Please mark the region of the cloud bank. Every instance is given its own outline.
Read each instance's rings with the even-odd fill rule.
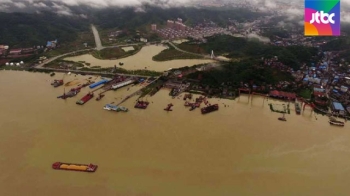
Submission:
[[[281,14],[287,15],[289,20],[302,20],[304,13],[304,0],[251,0],[247,1],[237,0],[0,0],[0,11],[10,12],[13,11],[18,11],[31,9],[36,11],[49,10],[61,15],[73,15],[72,7],[87,6],[85,7],[96,8],[125,7],[135,7],[135,11],[140,12],[144,11],[142,7],[145,4],[166,8],[184,6],[211,5],[215,4],[218,5],[232,5],[249,6],[261,11],[272,12],[278,12]],[[341,10],[342,8],[341,18],[342,22],[350,22],[350,0],[341,0]],[[76,14],[80,15],[81,13]]]

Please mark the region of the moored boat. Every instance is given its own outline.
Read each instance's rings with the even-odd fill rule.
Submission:
[[[283,113],[283,116],[278,118],[278,120],[283,121],[287,121],[285,117],[285,113]]]
[[[335,120],[331,120],[329,121],[330,125],[341,126],[342,128],[345,124],[346,123],[339,121]]]
[[[142,109],[146,109],[149,104],[149,102],[145,101],[137,101],[137,102],[134,107],[135,108]]]
[[[89,92],[89,93],[82,98],[76,102],[76,104],[83,105],[84,104],[92,98],[94,97],[94,94]]]
[[[283,121],[287,121],[285,117],[279,117],[278,120]]]
[[[295,103],[295,108],[296,114],[300,115],[301,111],[300,104],[299,103]]]
[[[163,109],[166,111],[172,111],[172,109],[171,109],[173,105],[171,102],[170,104],[168,104],[166,108]]]
[[[57,97],[57,98],[61,98],[64,99],[76,96],[80,91],[81,88],[79,87],[77,88],[72,88],[69,92],[65,93],[62,95]]]
[[[96,101],[98,101],[102,99],[105,95],[103,94],[99,94],[99,95],[96,99]]]
[[[219,109],[219,105],[217,104],[213,104],[215,105],[210,105],[206,107],[202,108],[201,107],[201,112],[202,114],[206,114],[211,112],[216,111]]]
[[[90,172],[95,172],[97,170],[98,166],[93,164],[78,164],[68,163],[56,162],[52,164],[52,168],[56,170],[68,170],[73,171]]]
[[[120,112],[118,111],[127,112],[128,110],[128,108],[122,106],[118,106],[111,104],[107,104],[102,108],[106,110]]]
[[[189,102],[186,101],[184,105],[184,106],[189,107],[187,106],[192,106],[193,104]]]
[[[63,85],[63,80],[55,80],[50,84],[55,87],[55,88],[60,86]]]

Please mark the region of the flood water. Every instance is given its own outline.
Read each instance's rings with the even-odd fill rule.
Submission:
[[[129,70],[137,70],[144,69],[158,71],[165,71],[171,68],[178,68],[187,66],[191,66],[199,64],[214,62],[213,60],[197,59],[193,59],[175,60],[158,62],[152,60],[152,57],[160,53],[161,51],[166,49],[166,46],[156,45],[148,45],[150,46],[145,46],[135,55],[120,59],[114,60],[102,60],[94,58],[92,55],[88,54],[78,56],[70,57],[65,58],[65,60],[78,62],[79,61],[84,61],[91,64],[90,66],[101,66],[102,68],[107,67],[114,67],[114,65]],[[125,63],[123,66],[119,66],[119,62]]]
[[[74,103],[90,90],[86,88],[74,98],[63,100],[55,98],[63,93],[64,86],[54,88],[49,84],[52,79],[62,79],[62,75],[58,74],[53,78],[46,74],[10,71],[0,71],[0,105],[0,164],[3,170],[0,176],[0,195],[22,195],[55,196],[68,195],[141,196],[156,196],[203,195],[207,196],[256,195],[268,196],[275,195],[319,195],[349,195],[348,180],[350,176],[350,131],[348,122],[343,128],[329,126],[326,117],[312,114],[308,108],[298,117],[293,110],[290,115],[286,115],[287,122],[277,121],[280,114],[272,113],[267,105],[271,100],[263,102],[262,98],[254,98],[252,104],[247,104],[248,98],[243,96],[234,101],[211,99],[211,104],[220,103],[220,110],[203,116],[199,110],[191,111],[184,107],[183,99],[173,99],[168,96],[169,90],[161,90],[155,96],[146,98],[151,103],[145,111],[132,108],[136,97],[122,104],[131,110],[127,113],[117,113],[101,109],[106,103],[117,102],[121,97],[137,90],[139,86],[108,92],[101,101],[91,100],[82,106]],[[57,161],[75,163],[93,163],[99,166],[95,173],[87,173],[53,170],[51,164]],[[174,104],[172,113],[163,110],[169,102]],[[64,77],[65,82],[73,81],[76,77],[72,75]],[[83,83],[83,77],[76,80]],[[223,102],[229,106],[224,108]]]

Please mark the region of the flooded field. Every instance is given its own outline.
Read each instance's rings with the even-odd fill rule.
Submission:
[[[200,195],[204,196],[249,195],[269,196],[274,195],[294,196],[299,195],[348,195],[350,191],[348,187],[348,180],[350,176],[350,135],[348,122],[343,128],[329,126],[326,117],[313,114],[307,108],[299,117],[293,110],[290,115],[286,115],[287,123],[276,120],[282,115],[270,111],[268,103],[282,104],[271,100],[265,102],[260,98],[254,98],[252,104],[248,103],[248,98],[243,96],[234,101],[214,99],[209,100],[212,104],[219,103],[220,110],[203,116],[198,109],[190,112],[183,106],[184,100],[168,97],[169,90],[160,90],[155,96],[144,98],[151,103],[146,110],[133,109],[136,97],[124,103],[129,109],[129,113],[119,113],[103,110],[104,104],[115,102],[140,88],[139,86],[108,92],[102,100],[98,101],[94,99],[81,106],[74,103],[91,90],[86,88],[75,97],[64,100],[55,98],[63,93],[64,85],[54,89],[50,84],[51,80],[64,78],[71,85],[78,85],[77,80],[84,83],[89,76],[65,76],[58,74],[53,78],[46,74],[10,71],[0,71],[0,105],[0,163],[3,169],[0,179],[0,195],[48,195],[52,196],[71,195],[138,196],[159,196]],[[96,173],[85,173],[53,170],[50,165],[56,161],[76,163],[92,163],[100,165]],[[169,102],[174,104],[172,113],[163,110]]]
[[[213,60],[196,59],[176,60],[157,62],[152,60],[152,57],[156,55],[167,47],[159,45],[158,46],[154,45],[150,45],[144,47],[135,55],[120,59],[114,60],[102,60],[94,58],[92,55],[88,54],[78,56],[70,57],[65,58],[65,60],[73,61],[77,62],[84,61],[91,64],[91,66],[112,67],[115,65],[119,66],[119,61],[125,64],[119,67],[129,70],[135,70],[144,69],[158,71],[165,71],[171,68],[177,68],[181,67],[197,65],[198,64],[214,62]]]

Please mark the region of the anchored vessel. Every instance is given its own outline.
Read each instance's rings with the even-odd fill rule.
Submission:
[[[149,102],[145,101],[137,101],[137,102],[134,107],[134,108],[145,109],[146,109],[149,104]]]
[[[95,172],[98,167],[97,165],[91,164],[78,164],[68,163],[56,162],[52,164],[52,168],[58,170],[68,170],[73,171],[90,172]]]
[[[110,104],[106,104],[103,108],[103,109],[111,111],[115,111],[119,112],[120,111],[127,112],[128,110],[128,108],[122,106],[118,106]]]
[[[65,99],[67,98],[76,96],[80,91],[81,88],[80,87],[78,88],[72,88],[69,92],[65,93],[63,95],[56,97],[59,98]]]
[[[102,99],[105,95],[103,94],[99,94],[97,98],[96,97],[96,101],[98,101]]]
[[[278,118],[278,120],[283,121],[287,121],[285,117],[285,113],[283,113],[283,116]]]
[[[215,111],[217,111],[219,108],[218,104],[213,104],[215,105],[206,106],[208,107],[201,108],[201,113],[204,114],[209,113]]]
[[[166,108],[163,109],[166,111],[172,111],[172,108],[173,104],[171,103],[169,104],[168,104]]]
[[[82,98],[76,102],[76,104],[83,105],[84,104],[92,98],[93,98],[94,94],[93,93],[89,93]]]
[[[300,115],[301,111],[300,104],[299,103],[295,103],[295,108],[296,114]]]
[[[343,127],[345,123],[340,121],[335,120],[331,120],[329,121],[330,125],[340,126]]]
[[[55,80],[50,84],[56,88],[57,87],[63,85],[63,80]]]
[[[279,117],[278,120],[283,121],[287,121],[285,117]]]

